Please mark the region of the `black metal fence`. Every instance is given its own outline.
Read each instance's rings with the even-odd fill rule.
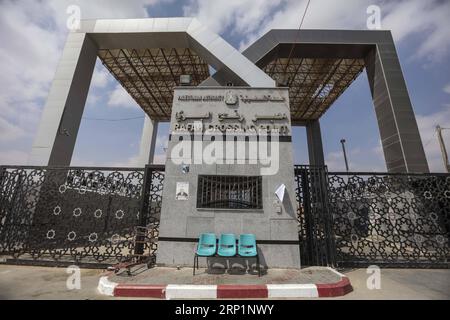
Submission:
[[[381,266],[430,267],[450,267],[449,237],[450,233],[450,174],[397,174],[375,173],[329,173],[329,183],[330,207],[332,211],[338,263],[343,266],[352,266],[376,264]]]
[[[146,254],[151,260],[156,251],[164,170],[164,166],[149,166],[145,168],[91,168],[77,167],[57,168],[47,167],[3,166],[0,170],[0,254],[11,258],[15,263],[64,264],[72,264],[104,266],[132,259],[137,254]],[[135,248],[135,229],[140,226],[146,226],[149,233],[148,239],[154,239],[139,248]]]
[[[450,174],[408,174],[327,172],[326,168],[301,166],[296,166],[296,191],[299,203],[300,240],[303,263],[309,265],[336,265],[342,267],[353,267],[373,265],[397,267],[450,268],[449,240],[450,236]]]
[[[0,166],[0,255],[9,257],[10,262],[18,263],[105,266],[146,256],[150,265],[155,263],[164,177],[164,166],[151,165],[144,168],[96,168],[74,167],[60,168],[44,167]],[[328,265],[346,267],[366,266],[371,264],[396,267],[427,267],[450,268],[450,174],[402,174],[327,172],[325,167],[295,166],[296,193],[298,204],[299,235],[302,265]],[[146,235],[138,234],[146,240],[137,239],[137,227],[146,227]]]

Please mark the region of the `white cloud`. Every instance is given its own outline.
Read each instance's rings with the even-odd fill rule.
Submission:
[[[344,1],[326,0],[313,0],[310,4],[302,29],[365,29],[368,16],[366,10],[369,5],[377,4],[381,9],[381,29],[391,29],[394,37],[398,42],[412,35],[423,37],[415,55],[416,58],[425,58],[433,61],[442,59],[450,51],[450,25],[448,17],[450,16],[450,2],[436,0],[432,1],[414,0],[393,1],[371,0],[348,0]],[[286,0],[282,1],[264,0],[234,0],[222,1],[192,0],[184,9],[185,14],[195,16],[214,31],[220,33],[230,29],[234,32],[241,34],[243,39],[240,44],[241,49],[246,47],[271,29],[298,28],[308,0]]]
[[[2,152],[0,152],[0,164],[5,165],[25,165],[27,161],[28,156],[28,152],[26,152],[19,150],[14,149],[10,149],[8,150],[2,150]]]
[[[166,160],[166,154],[163,148],[167,148],[168,142],[168,135],[162,134],[163,135],[158,135],[155,144],[156,148],[154,156],[153,163],[158,164],[164,164]],[[103,165],[107,165],[119,167],[142,167],[141,160],[142,160],[139,153],[130,157],[124,161],[115,162],[108,164],[101,164]]]
[[[20,147],[29,147],[37,129],[37,125],[53,77],[59,60],[67,33],[66,21],[68,17],[66,10],[69,5],[80,5],[82,19],[97,18],[132,18],[147,17],[146,6],[155,3],[155,0],[140,0],[132,1],[110,0],[44,0],[40,1],[10,0],[1,0],[0,5],[0,28],[2,43],[0,50],[0,69],[2,73],[0,80],[0,112],[2,116],[1,129],[2,140],[14,141],[21,129],[29,141],[24,141]],[[96,68],[92,82],[92,88],[104,88],[107,84],[106,70]],[[22,153],[14,152],[16,144],[1,148],[1,155],[9,154],[8,159],[14,155],[18,155],[17,164],[21,161]],[[95,94],[90,94],[91,102],[96,100]]]
[[[113,79],[111,75],[107,70],[105,67],[104,68],[98,59],[95,69],[94,70],[94,71],[91,82],[91,86],[95,88],[103,88],[107,86],[109,82]]]
[[[11,123],[7,121],[0,117],[0,142],[7,142],[16,140],[24,135],[24,130],[18,126]]]
[[[148,17],[146,7],[155,4],[158,0],[135,0],[131,1],[115,0],[97,0],[93,1],[89,0],[48,0],[43,3],[50,7],[53,11],[56,22],[61,28],[65,28],[67,19],[69,15],[66,12],[69,5],[76,5],[80,7],[81,15],[81,19],[95,19],[118,18],[139,18]]]
[[[102,166],[102,164],[92,160],[87,160],[83,158],[75,156],[74,156],[71,161],[71,166],[85,166],[89,167]]]
[[[134,108],[140,108],[138,105],[128,92],[119,84],[117,84],[115,88],[110,94],[110,96],[107,105],[113,107]]]
[[[311,2],[302,25],[302,29],[333,29],[352,28],[356,27],[363,28],[365,27],[367,15],[366,14],[367,3],[363,1],[350,0],[345,2],[345,4],[330,0],[320,0]],[[277,12],[269,23],[271,28],[293,28],[297,29],[307,5],[307,1],[288,1],[286,6],[281,11]]]
[[[142,167],[141,163],[140,162],[140,158],[139,154],[136,154],[123,161],[116,161],[108,163],[103,163],[102,166],[119,167]]]
[[[351,148],[346,150],[349,167],[349,171],[372,172],[385,172],[386,168],[382,149],[381,145],[367,149],[369,150],[358,148]],[[328,166],[329,171],[346,171],[344,157],[342,151],[335,151],[327,154],[325,158],[326,165]]]
[[[169,138],[167,134],[163,134],[157,136],[155,152],[154,159],[154,163],[157,164],[164,164],[166,160],[166,151],[168,147],[168,144]]]
[[[34,1],[22,7],[16,2],[5,1],[0,11],[0,29],[2,33],[2,45],[0,49],[0,69],[2,73],[0,80],[0,112],[7,121],[19,122],[22,117],[30,113],[37,117],[41,111],[37,107],[36,100],[44,101],[52,78],[55,71],[59,49],[58,45],[59,41],[57,33],[49,31],[49,26],[42,23],[35,13],[40,12],[44,15],[49,14],[49,10],[44,5],[41,9]],[[29,129],[25,126],[24,131]]]
[[[127,160],[123,161],[115,162],[110,164],[106,164],[109,166],[118,167],[142,167],[141,158],[139,154],[129,157]],[[153,163],[156,164],[164,164],[166,160],[166,154],[155,153]]]
[[[139,163],[139,155],[134,155],[122,161],[99,161],[95,159],[87,159],[83,157],[77,156],[72,157],[71,166],[78,166],[99,167],[97,166],[104,167],[142,167]]]
[[[281,2],[280,0],[235,0],[221,1],[199,0],[194,0],[184,7],[184,12],[185,16],[194,16],[207,25],[213,32],[220,33],[231,28],[235,31],[244,34],[244,35],[254,31],[261,24],[264,19],[267,19],[272,12]]]
[[[438,1],[408,0],[410,1],[387,2],[383,11],[382,28],[391,29],[395,40],[400,41],[411,36],[420,36],[421,40],[417,51],[414,55],[415,58],[424,58],[431,61],[440,61],[449,53],[450,47],[450,25],[449,21],[450,11],[450,2],[446,1]]]
[[[448,84],[445,86],[444,85],[443,91],[450,94],[450,83]]]
[[[161,149],[162,150],[166,149],[168,148],[168,144],[169,138],[167,134],[162,134],[164,135],[158,135],[155,143],[156,147]]]

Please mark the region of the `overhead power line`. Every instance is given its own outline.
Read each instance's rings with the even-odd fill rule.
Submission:
[[[299,39],[299,32],[298,32],[295,40],[291,47],[290,53],[289,53],[286,65],[286,70],[290,61],[295,45],[296,41],[297,43]],[[310,4],[310,0],[308,0],[307,4],[304,11],[300,24],[298,28],[298,30],[300,30],[302,26],[306,15]]]

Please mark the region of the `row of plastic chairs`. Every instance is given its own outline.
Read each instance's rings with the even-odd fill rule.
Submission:
[[[218,240],[214,233],[204,233],[200,235],[194,259],[194,267],[193,274],[195,275],[196,262],[198,270],[198,257],[211,257],[215,256],[231,258],[232,257],[243,257],[247,258],[256,256],[258,268],[259,271],[259,260],[256,242],[256,238],[254,234],[241,234],[237,240],[235,234],[221,234]]]
[[[243,257],[253,257],[257,255],[256,242],[255,235],[251,234],[241,234],[239,237],[238,246],[236,243],[236,238],[234,234],[221,234],[218,242],[218,246],[216,245],[217,241],[216,235],[212,233],[205,233],[200,235],[198,244],[197,249],[197,255],[207,257],[216,255],[224,257],[231,257],[236,255],[236,253]]]

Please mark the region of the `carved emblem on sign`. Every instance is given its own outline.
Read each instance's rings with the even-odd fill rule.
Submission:
[[[236,105],[238,100],[238,99],[237,95],[230,91],[227,91],[225,95],[225,103],[228,105]]]

